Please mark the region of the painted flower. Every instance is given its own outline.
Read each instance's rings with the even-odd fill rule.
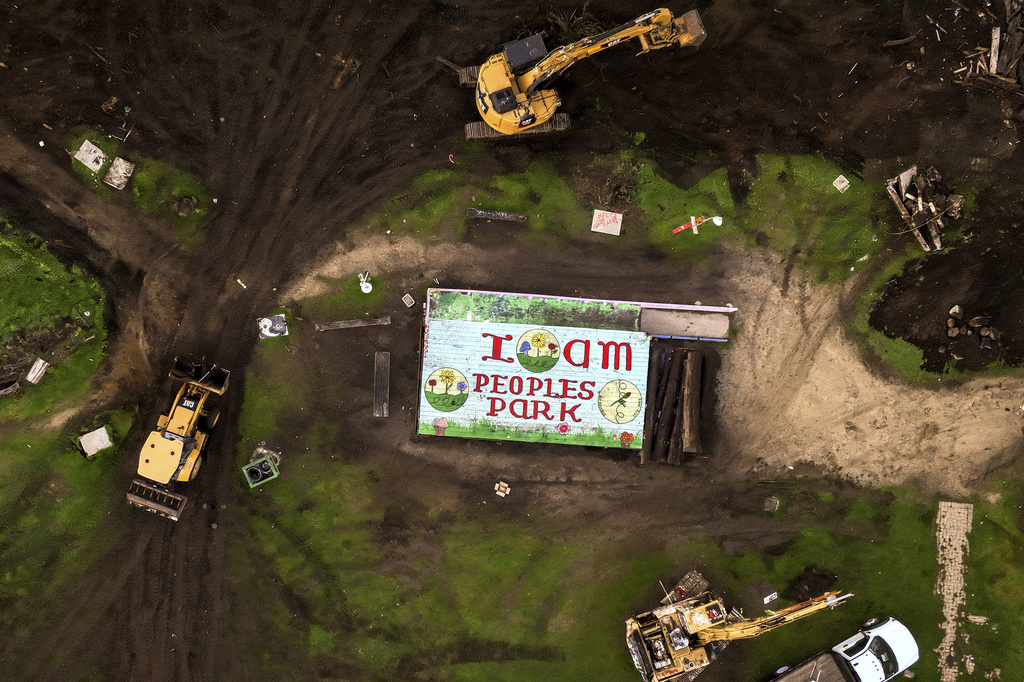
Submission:
[[[432,393],[434,392],[433,388],[437,385],[437,381],[433,379],[429,379],[427,383],[430,388]]]
[[[549,343],[548,346],[549,351],[549,355],[552,356],[554,355],[558,348],[558,345],[555,343]]]
[[[440,372],[440,381],[446,385],[446,393],[447,393],[452,383],[454,383],[455,379],[454,371],[450,369],[445,369]]]
[[[449,423],[446,417],[439,417],[432,420],[432,425],[436,427],[445,428],[449,425]]]
[[[537,348],[539,356],[539,349],[544,345],[546,340],[546,334],[539,332],[532,336],[530,341],[530,345]]]
[[[466,382],[458,382],[456,386],[457,390],[461,392],[465,391],[467,389],[467,385]]]
[[[569,432],[570,428],[568,424],[564,422],[561,423],[556,426],[558,434],[565,435]]]

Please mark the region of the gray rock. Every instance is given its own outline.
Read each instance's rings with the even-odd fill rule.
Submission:
[[[950,328],[955,327],[957,320],[951,317],[947,319],[946,327]]]
[[[953,318],[959,320],[963,318],[963,312],[962,308],[958,305],[954,305],[949,311],[949,315]]]
[[[955,327],[951,327],[947,329],[947,335],[951,338],[958,336],[960,332],[959,328]]]
[[[975,316],[968,321],[968,327],[976,328],[987,325],[990,321],[990,318],[987,316]]]

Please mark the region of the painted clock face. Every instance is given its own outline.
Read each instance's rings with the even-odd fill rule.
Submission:
[[[625,380],[617,379],[607,383],[598,393],[598,406],[601,413],[605,418],[614,423],[621,424],[633,421],[640,413],[642,406],[642,400],[640,392],[634,384]]]

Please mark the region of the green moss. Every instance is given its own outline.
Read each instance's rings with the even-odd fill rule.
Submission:
[[[979,672],[987,673],[996,668],[1002,669],[1001,680],[1024,679],[1024,654],[1018,646],[1008,646],[1008,642],[1020,642],[1024,636],[1024,616],[1020,608],[1024,598],[1024,517],[1020,503],[1024,496],[1024,486],[1019,480],[1004,478],[995,485],[999,500],[992,502],[976,502],[965,576],[966,612],[990,619],[984,623],[961,622],[960,626],[965,636],[964,654],[973,656]]]
[[[143,156],[138,158],[130,184],[131,194],[137,207],[145,212],[163,217],[171,222],[177,235],[185,248],[193,248],[201,238],[201,228],[209,213],[211,202],[207,192],[198,178],[180,169],[155,159]],[[186,216],[179,216],[178,203],[182,198],[196,198],[196,207]]]

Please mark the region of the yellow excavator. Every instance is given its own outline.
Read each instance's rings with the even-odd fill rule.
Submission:
[[[475,87],[477,107],[483,120],[466,124],[466,139],[481,140],[565,130],[569,127],[569,115],[555,113],[561,101],[555,89],[544,89],[572,64],[615,45],[635,38],[639,41],[642,53],[671,46],[699,46],[707,36],[698,12],[693,10],[675,18],[668,9],[660,8],[600,34],[548,51],[540,34],[506,44],[500,53],[493,55],[481,66],[466,67],[459,71],[460,84],[466,87]]]
[[[663,606],[626,620],[626,641],[635,666],[645,682],[690,682],[711,663],[730,641],[751,638],[826,609],[832,609],[854,595],[830,592],[793,606],[752,619],[743,618],[737,611],[726,612],[722,599],[709,591],[707,582],[697,571],[690,571],[662,601]]]
[[[208,366],[203,362],[182,361],[176,358],[170,375],[183,382],[168,413],[158,418],[157,429],[150,433],[140,452],[137,471],[140,477],[133,480],[126,495],[127,501],[132,505],[176,521],[186,504],[187,497],[171,490],[175,483],[193,481],[199,472],[204,450],[211,430],[218,420],[219,412],[209,409],[206,402],[211,396],[223,394],[227,388],[230,372],[214,365]]]

